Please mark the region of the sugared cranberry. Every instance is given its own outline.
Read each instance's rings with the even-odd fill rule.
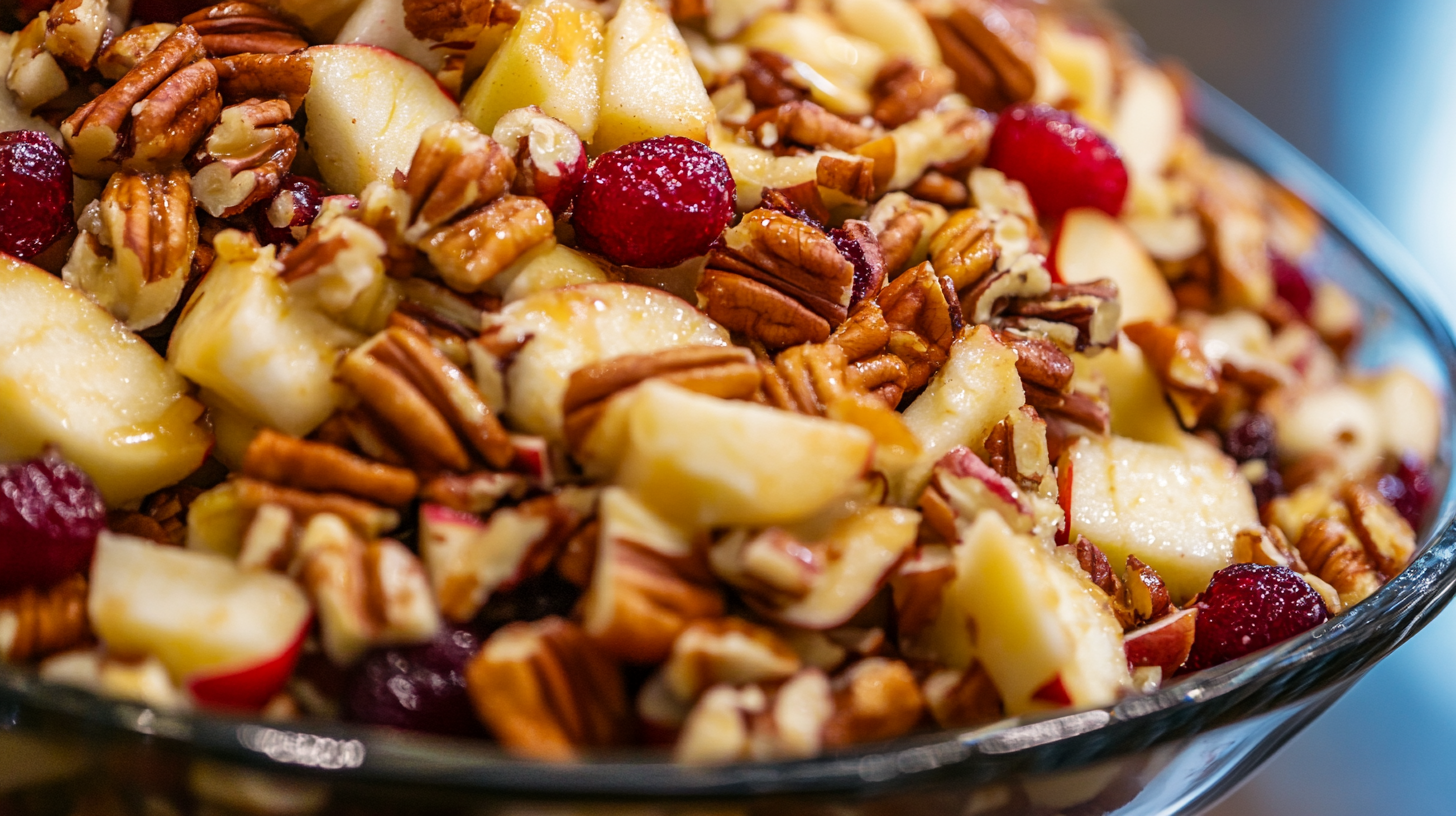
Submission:
[[[31,259],[74,228],[72,171],[63,152],[48,136],[38,131],[9,131],[0,134],[0,250],[21,259]]]
[[[379,650],[367,656],[351,677],[343,699],[348,716],[356,721],[441,734],[471,735],[480,733],[481,728],[474,714],[465,686],[465,665],[481,644],[473,632],[461,628],[447,627],[432,642],[420,646]]]
[[[1198,602],[1195,641],[1183,671],[1196,671],[1226,662],[1287,639],[1327,621],[1328,613],[1321,597],[1303,578],[1289,568],[1254,564],[1237,564],[1217,571]]]
[[[579,242],[586,250],[597,252],[616,264],[653,268],[668,267],[705,253],[728,225],[734,214],[735,185],[724,157],[698,142],[677,136],[665,136],[629,144],[600,156],[588,172],[576,197],[573,221]]]
[[[1261,412],[1248,412],[1236,420],[1224,434],[1224,446],[1227,453],[1240,463],[1256,459],[1271,460],[1275,449],[1275,426],[1273,421],[1268,415]]]
[[[1382,476],[1377,483],[1377,490],[1415,529],[1419,529],[1426,512],[1435,495],[1435,488],[1425,464],[1416,456],[1406,455],[1400,461],[1394,474]]]
[[[49,585],[89,566],[96,538],[105,525],[106,511],[104,501],[90,479],[78,468],[53,453],[25,462],[0,465],[0,589]]]
[[[1272,274],[1278,296],[1285,301],[1304,319],[1308,319],[1313,300],[1313,293],[1307,277],[1300,267],[1278,254],[1271,253],[1270,257]]]
[[[1093,207],[1115,216],[1121,211],[1128,187],[1128,175],[1115,147],[1076,115],[1045,105],[1017,104],[1003,111],[994,132],[985,164],[1024,184],[1040,216],[1055,220],[1068,210],[1077,207]]]
[[[283,178],[278,191],[270,198],[253,207],[253,217],[256,233],[262,242],[272,244],[297,243],[301,238],[293,233],[293,228],[305,228],[314,221],[328,192],[321,182],[308,177],[290,174]]]

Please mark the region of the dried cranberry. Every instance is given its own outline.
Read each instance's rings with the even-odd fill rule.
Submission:
[[[863,221],[849,220],[841,227],[829,231],[828,236],[839,251],[855,267],[850,305],[851,310],[864,299],[877,295],[883,286],[887,272],[880,245],[869,224]]]
[[[25,462],[0,465],[0,589],[49,585],[88,567],[94,550],[96,537],[105,525],[106,509],[103,499],[90,479],[78,468],[53,453]]]
[[[1377,483],[1377,490],[1415,529],[1419,529],[1426,512],[1435,496],[1435,488],[1425,464],[1416,456],[1406,455],[1401,458],[1394,474],[1382,476]]]
[[[1273,421],[1268,415],[1261,412],[1249,412],[1236,419],[1224,435],[1224,446],[1227,453],[1240,463],[1256,459],[1269,460],[1273,458],[1275,447],[1275,426]]]
[[[46,134],[38,131],[9,131],[0,134],[0,250],[21,259],[31,259],[74,228],[72,171],[63,152]]]
[[[420,646],[379,650],[367,655],[350,679],[343,699],[348,716],[355,721],[440,734],[478,735],[482,730],[474,714],[465,686],[465,665],[480,646],[480,640],[471,630],[446,626],[432,642]]]
[[[652,268],[669,267],[707,252],[731,221],[734,213],[735,185],[724,157],[698,142],[677,136],[664,136],[626,145],[599,157],[587,174],[576,197],[573,222],[580,246],[618,264]]]
[[[293,233],[292,228],[306,227],[314,221],[328,192],[321,182],[307,177],[289,174],[282,179],[279,189],[272,197],[261,202],[252,209],[255,231],[261,241],[271,244],[297,243],[300,239]]]
[[[1305,273],[1300,267],[1278,254],[1270,253],[1271,268],[1277,295],[1286,302],[1304,319],[1308,320],[1313,300],[1313,292]]]
[[[1045,105],[1017,104],[1002,112],[994,132],[985,164],[1024,184],[1040,216],[1054,221],[1070,208],[1093,207],[1115,216],[1121,211],[1128,187],[1128,175],[1114,145],[1074,114]]]
[[[1279,496],[1285,494],[1284,485],[1281,473],[1271,466],[1266,468],[1263,476],[1251,484],[1256,506],[1261,508],[1270,501]]]
[[[1287,567],[1252,564],[1236,564],[1215,573],[1207,589],[1198,600],[1195,640],[1183,671],[1196,671],[1226,662],[1290,638],[1326,621],[1328,613],[1321,597],[1302,577]]]

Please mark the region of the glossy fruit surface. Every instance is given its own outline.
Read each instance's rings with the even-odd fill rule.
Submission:
[[[296,243],[301,239],[291,231],[297,227],[308,227],[317,216],[328,192],[322,183],[312,178],[290,174],[284,177],[277,192],[270,198],[258,204],[252,211],[256,233],[263,242],[273,244]]]
[[[38,131],[9,131],[0,134],[0,250],[22,259],[32,258],[74,228],[73,191],[72,171],[63,152],[48,136]]]
[[[430,643],[414,647],[377,650],[367,656],[351,678],[346,691],[345,704],[349,718],[356,721],[441,734],[472,735],[481,732],[465,688],[464,667],[480,645],[479,638],[469,629],[447,627]]]
[[[1303,319],[1308,319],[1313,301],[1313,292],[1305,273],[1299,266],[1279,255],[1270,253],[1271,267],[1277,295],[1288,303]]]
[[[1237,564],[1215,572],[1207,590],[1199,597],[1195,641],[1183,671],[1196,671],[1223,663],[1285,640],[1327,621],[1328,612],[1319,594],[1295,572],[1285,567],[1250,564]]]
[[[49,585],[76,572],[85,570],[91,561],[97,535],[105,525],[106,510],[102,497],[90,479],[77,467],[54,454],[24,462],[0,465],[0,588]]]
[[[629,144],[601,156],[586,175],[576,200],[573,221],[581,246],[618,264],[650,268],[668,267],[705,253],[732,220],[736,188],[724,157],[698,142],[677,136],[665,136]]]
[[[1419,530],[1423,518],[1435,495],[1435,488],[1427,468],[1419,458],[1405,455],[1400,461],[1394,474],[1382,476],[1377,483],[1378,491],[1406,520],[1414,529]]]
[[[1024,184],[1040,217],[1053,220],[1076,207],[1093,207],[1114,216],[1121,211],[1128,187],[1127,171],[1114,146],[1076,115],[1045,105],[1017,104],[1003,111],[995,129],[985,164]]]

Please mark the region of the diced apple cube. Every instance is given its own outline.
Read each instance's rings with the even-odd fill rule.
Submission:
[[[824,539],[828,553],[821,573],[815,576],[809,592],[789,605],[765,614],[784,624],[804,629],[828,629],[844,624],[869,603],[884,585],[889,575],[915,543],[920,514],[903,508],[875,506],[863,509],[835,524]]]
[[[1435,458],[1439,443],[1444,409],[1442,400],[1425,382],[1406,369],[1395,367],[1373,377],[1357,382],[1356,387],[1371,399],[1382,422],[1383,447],[1386,454],[1396,457],[1412,452],[1428,464]]]
[[[1176,304],[1165,278],[1136,237],[1125,225],[1103,212],[1093,208],[1077,208],[1067,212],[1061,223],[1053,252],[1056,272],[1067,283],[1083,283],[1109,278],[1117,284],[1121,303],[1121,326],[1143,321],[1167,324],[1176,314]]]
[[[1105,553],[1113,566],[1120,567],[1131,554],[1155,569],[1164,579],[1174,602],[1179,604],[1205,588],[1215,571],[1231,564],[1237,531],[1260,526],[1250,485],[1228,457],[1191,436],[1179,447],[1146,443],[1115,436],[1104,439],[1083,438],[1071,447],[1070,539],[1083,534]]]
[[[79,291],[40,269],[0,253],[0,342],[6,350],[0,357],[0,460],[18,460],[38,455],[46,445],[56,445],[64,456],[85,470],[111,505],[125,503],[175,482],[200,467],[212,443],[212,435],[197,424],[203,406],[188,395],[189,384],[147,345]]]
[[[1185,434],[1167,400],[1162,386],[1137,345],[1124,339],[1115,349],[1106,349],[1093,356],[1073,355],[1080,376],[1093,375],[1106,386],[1113,434],[1145,442],[1169,445],[1179,445]]]

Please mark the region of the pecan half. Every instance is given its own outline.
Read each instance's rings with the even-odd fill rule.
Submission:
[[[824,724],[823,737],[825,747],[838,747],[897,737],[909,732],[919,722],[925,707],[925,702],[914,676],[903,661],[872,657],[855,663],[833,680],[833,713]]]
[[[90,634],[86,609],[87,597],[87,580],[77,573],[46,589],[27,587],[0,598],[0,662],[20,663],[70,649],[85,642]]]
[[[537,621],[511,623],[491,635],[466,667],[466,686],[477,715],[497,739],[510,752],[533,759],[566,760],[576,757],[581,749],[611,745],[626,739],[629,728],[629,708],[620,669],[573,624],[556,616]]]
[[[240,470],[246,476],[304,490],[344,493],[391,506],[401,506],[410,502],[419,490],[419,480],[411,471],[366,460],[333,445],[297,439],[265,428],[249,443]]]
[[[754,135],[759,145],[768,148],[795,145],[811,149],[831,148],[843,151],[851,151],[876,137],[876,131],[838,116],[817,104],[806,100],[794,100],[760,112],[749,120],[747,127]]]
[[[928,262],[900,275],[880,293],[876,301],[890,330],[885,350],[904,361],[908,374],[905,390],[914,390],[926,384],[948,357],[950,346],[962,324],[962,314],[949,278],[939,276]]]
[[[310,87],[312,72],[312,59],[306,52],[286,54],[248,53],[216,58],[209,61],[217,73],[219,93],[227,104],[238,104],[253,99],[283,99],[295,113],[299,108]]]
[[[927,17],[946,63],[956,74],[958,91],[970,98],[977,107],[997,111],[1011,104],[1030,99],[1035,92],[1036,33],[1034,16],[1027,10],[1007,7],[992,0],[953,0],[947,15]]]
[[[1337,591],[1344,606],[1352,606],[1375,592],[1383,583],[1375,565],[1367,554],[1361,542],[1347,525],[1333,518],[1318,518],[1308,524],[1297,542],[1297,548],[1312,573],[1330,585]]]
[[[405,27],[415,38],[445,43],[474,43],[486,27],[501,22],[513,22],[513,16],[518,16],[518,11],[494,0],[403,0]]]
[[[886,127],[893,128],[911,121],[923,111],[933,108],[939,101],[955,89],[956,75],[943,66],[923,67],[903,58],[895,58],[886,63],[878,72],[870,89],[871,96],[874,101],[872,117]]]
[[[118,35],[103,47],[96,59],[95,67],[102,76],[112,81],[119,80],[141,60],[176,30],[176,26],[169,23],[153,23],[147,25],[134,27]]]
[[[888,274],[892,278],[913,264],[917,264],[927,259],[930,237],[938,232],[948,219],[945,209],[933,203],[920,201],[903,192],[892,192],[880,198],[863,217],[878,238]]]
[[[410,241],[418,241],[431,231],[457,217],[483,206],[509,190],[517,172],[512,158],[502,146],[467,122],[452,120],[431,126],[423,134],[412,159],[404,189],[412,201],[406,238]]]
[[[45,24],[46,29],[45,46],[48,51],[61,61],[77,69],[85,70],[91,67],[101,47],[108,21],[106,0],[60,0],[51,9]]]
[[[72,154],[74,171],[86,177],[102,177],[120,165],[140,169],[156,169],[180,162],[215,121],[221,110],[217,70],[204,59],[205,53],[196,31],[183,24],[143,58],[115,84],[62,121],[61,132]]]
[[[191,160],[195,172],[192,180],[193,196],[213,217],[230,217],[239,214],[254,203],[270,198],[278,189],[297,152],[299,136],[287,123],[294,113],[285,100],[254,100],[222,109],[218,122],[202,141]]]
[[[188,173],[178,168],[168,173],[122,171],[112,176],[98,201],[90,204],[79,220],[80,232],[62,272],[63,279],[81,289],[136,332],[160,324],[177,304],[186,285],[198,243],[198,226]]]
[[[1378,492],[1359,482],[1349,482],[1342,489],[1340,495],[1348,508],[1353,528],[1377,568],[1387,577],[1393,577],[1402,571],[1414,555],[1416,544],[1414,531],[1410,525]]]
[[[554,239],[554,221],[550,211],[539,198],[504,195],[455,223],[437,229],[423,238],[420,247],[445,283],[457,291],[473,293],[529,251]]]
[[[744,83],[748,99],[758,108],[771,108],[791,102],[807,99],[810,93],[810,86],[797,71],[792,60],[777,52],[750,48],[745,64],[738,74]]]
[[[231,0],[196,11],[182,18],[181,23],[195,29],[209,55],[219,57],[250,53],[289,54],[309,46],[303,24],[274,8],[241,0]]]
[[[1180,422],[1185,428],[1193,428],[1206,408],[1215,400],[1220,390],[1219,377],[1205,356],[1196,333],[1176,326],[1153,324],[1145,321],[1124,326],[1123,330],[1131,341],[1140,347],[1148,363],[1163,386],[1170,402],[1176,411]]]

